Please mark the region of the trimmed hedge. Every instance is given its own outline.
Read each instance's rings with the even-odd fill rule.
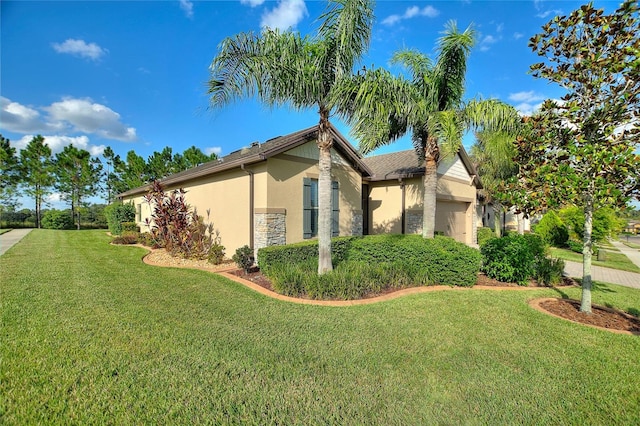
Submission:
[[[276,290],[282,294],[318,298],[359,298],[391,288],[402,288],[421,285],[439,284],[463,286],[471,286],[476,283],[481,259],[479,251],[447,237],[437,236],[433,239],[425,239],[418,235],[376,235],[363,237],[339,237],[332,240],[332,256],[334,271],[320,276],[316,275],[318,249],[317,240],[282,246],[272,246],[258,250],[258,266],[272,281]]]
[[[122,224],[125,222],[134,222],[136,213],[134,205],[130,203],[124,204],[120,202],[115,202],[105,207],[104,212],[108,225],[109,230],[112,235],[120,235],[123,231]]]

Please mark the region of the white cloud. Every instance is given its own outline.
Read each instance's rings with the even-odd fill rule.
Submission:
[[[120,114],[103,105],[93,102],[89,99],[63,98],[63,100],[44,107],[35,108],[23,105],[4,97],[0,97],[0,103],[2,114],[0,114],[0,129],[23,134],[42,133],[62,133],[79,132],[98,135],[105,138],[126,141],[132,141],[136,139],[136,128],[125,126],[120,120]],[[43,116],[40,111],[44,111],[47,115]]]
[[[409,19],[413,18],[417,16],[425,16],[430,18],[434,18],[440,14],[439,10],[429,5],[422,8],[416,6],[412,6],[406,9],[405,13],[401,15],[395,14],[389,16],[382,21],[382,25],[393,25],[403,20]]]
[[[193,4],[191,1],[187,0],[180,0],[180,8],[184,11],[187,18],[193,18],[194,13],[193,12]]]
[[[544,100],[545,96],[540,94],[533,91],[521,91],[523,92],[509,93],[508,99],[515,102],[527,102],[529,103]]]
[[[4,97],[0,97],[0,106],[2,113],[0,116],[0,127],[9,131],[16,132],[35,132],[39,130],[43,124],[41,121],[40,113],[36,110],[12,101]]]
[[[482,39],[480,43],[480,49],[481,51],[485,51],[489,50],[491,45],[496,43],[502,38],[500,37],[495,37],[491,35],[487,35],[482,38]]]
[[[536,17],[544,19],[550,16],[555,16],[560,15],[562,14],[562,10],[558,9],[553,9],[555,10],[547,10],[543,12],[541,12],[535,15]]]
[[[518,40],[519,39],[525,36],[524,35],[523,33],[515,32],[513,35],[514,39]]]
[[[92,145],[89,138],[84,135],[74,137],[57,135],[43,136],[45,142],[50,148],[54,155],[62,151],[64,147],[73,144],[74,147],[88,151],[93,157],[101,155],[106,147],[105,145]],[[11,142],[13,146],[19,150],[23,150],[34,137],[34,135],[30,134],[24,136],[18,140]]]
[[[91,43],[87,44],[84,40],[68,39],[62,43],[52,43],[52,46],[57,53],[67,53],[73,55],[90,59],[95,61],[98,60],[108,52],[108,50],[102,48],[95,43]]]
[[[535,103],[536,104],[532,103],[523,102],[514,106],[514,107],[521,116],[530,116],[541,108],[543,102]]]
[[[240,3],[244,5],[248,5],[251,7],[255,7],[260,5],[264,3],[265,0],[240,0]]]
[[[44,108],[53,120],[61,122],[66,122],[72,125],[76,131],[87,133],[94,133],[106,138],[127,141],[131,141],[136,139],[136,132],[135,128],[125,126],[120,120],[120,114],[101,104],[95,103],[88,99],[65,98],[60,102],[55,102],[51,106]]]
[[[498,32],[502,32],[504,29],[504,25],[505,24],[501,23],[496,26],[496,31]]]
[[[273,9],[263,14],[261,22],[261,27],[267,27],[275,29],[285,30],[291,28],[295,28],[298,23],[308,14],[304,0],[279,0],[277,6]]]
[[[204,153],[207,155],[215,154],[219,156],[222,152],[222,148],[220,147],[208,147],[204,149]]]

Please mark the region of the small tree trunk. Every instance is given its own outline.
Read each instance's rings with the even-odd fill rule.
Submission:
[[[584,209],[585,221],[584,225],[583,254],[583,268],[582,291],[580,311],[587,314],[591,314],[591,297],[592,279],[591,274],[592,252],[592,230],[593,208],[593,198],[591,194],[586,196]]]
[[[326,117],[321,113],[321,117],[318,134],[319,160],[318,201],[318,242],[319,246],[318,269],[319,275],[332,270],[331,247],[332,194],[331,175],[331,152],[332,140],[329,128],[328,113]]]

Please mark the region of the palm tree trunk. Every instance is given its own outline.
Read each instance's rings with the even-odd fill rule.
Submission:
[[[318,135],[319,161],[318,198],[318,242],[319,246],[318,269],[318,274],[320,275],[333,269],[331,255],[331,233],[332,206],[331,161],[331,155],[332,139],[329,128],[328,111],[324,112],[321,109],[320,113],[321,117],[319,125]]]
[[[437,170],[439,154],[439,149],[437,142],[434,138],[428,138],[425,145],[425,173],[423,182],[424,184],[423,207],[423,219],[422,234],[423,238],[434,238],[435,230],[436,204],[437,178]]]
[[[580,312],[588,314],[591,314],[591,297],[592,279],[591,274],[592,252],[592,243],[593,207],[593,198],[591,194],[589,194],[585,197],[584,216],[585,214],[583,249],[583,268],[582,291]]]
[[[494,231],[496,235],[498,238],[502,236],[502,217],[503,209],[504,209],[501,205],[497,204],[494,204]]]

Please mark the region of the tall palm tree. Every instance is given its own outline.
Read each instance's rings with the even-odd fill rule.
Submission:
[[[320,18],[321,24],[317,34],[312,37],[303,37],[298,33],[265,29],[261,34],[241,33],[222,41],[218,55],[213,59],[208,87],[212,107],[221,108],[237,98],[257,96],[261,101],[270,106],[287,104],[297,110],[313,107],[318,108],[319,118],[317,143],[319,150],[318,211],[319,274],[332,270],[331,255],[331,151],[333,140],[330,134],[329,119],[334,106],[332,92],[341,80],[351,76],[354,64],[359,61],[368,48],[373,20],[373,0],[330,0],[326,11]]]
[[[405,50],[395,53],[391,62],[403,65],[411,75],[411,80],[396,76],[383,69],[362,70],[336,92],[337,111],[350,122],[354,136],[359,140],[361,152],[366,153],[391,142],[411,131],[414,146],[419,158],[425,162],[422,236],[426,238],[433,238],[435,227],[437,168],[440,158],[458,153],[466,129],[501,128],[517,121],[517,114],[513,108],[497,100],[475,100],[463,102],[467,58],[474,44],[475,33],[471,27],[462,32],[458,31],[455,22],[450,21],[438,43],[438,57],[435,63],[419,51]]]

